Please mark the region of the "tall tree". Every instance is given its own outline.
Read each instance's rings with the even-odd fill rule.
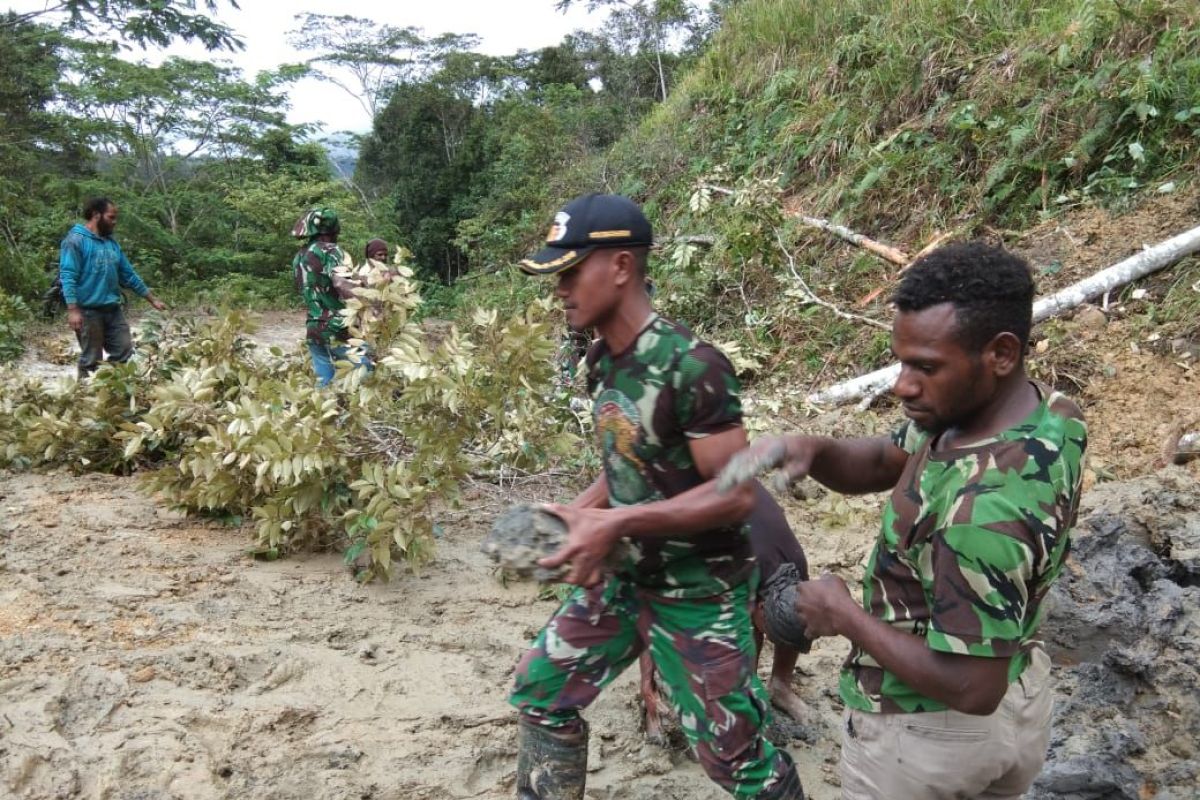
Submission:
[[[610,9],[609,21],[603,35],[618,49],[628,53],[642,54],[652,60],[659,85],[659,101],[666,101],[668,94],[668,76],[671,48],[683,43],[672,40],[682,37],[701,13],[697,6],[684,0],[557,0],[556,8],[562,12],[582,2],[592,12],[602,9]]]
[[[426,40],[421,29],[416,27],[401,28],[350,15],[331,15],[306,13],[295,16],[299,26],[287,35],[289,43],[309,56],[307,60],[320,78],[334,84],[358,100],[367,114],[374,119],[391,90],[398,85],[427,75],[435,70],[449,53],[470,49],[478,44],[478,37],[471,35],[446,34]]]
[[[210,15],[218,11],[221,4],[218,0],[60,0],[46,3],[43,9],[0,17],[0,29],[11,28],[30,23],[52,24],[66,32],[77,33],[93,39],[109,34],[144,47],[148,45],[166,46],[175,40],[198,41],[210,50],[240,50],[245,46],[226,25],[216,22]],[[237,0],[225,0],[230,7],[239,8]]]

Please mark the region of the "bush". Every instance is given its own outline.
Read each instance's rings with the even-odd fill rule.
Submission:
[[[0,289],[0,363],[8,362],[20,357],[24,350],[23,337],[23,332],[31,317],[29,307],[22,298],[8,294]]]
[[[396,558],[415,564],[430,556],[438,507],[458,502],[462,481],[504,469],[533,470],[578,452],[579,439],[568,426],[567,404],[554,397],[551,329],[547,303],[535,303],[509,320],[492,311],[478,311],[464,330],[452,325],[437,343],[428,340],[413,315],[421,302],[407,268],[395,279],[375,274],[345,312],[358,348],[369,340],[376,364],[372,373],[342,362],[332,389],[316,390],[308,365],[275,349],[264,357],[246,337],[248,322],[236,313],[202,327],[187,321],[162,322],[140,332],[142,356],[132,364],[102,367],[87,384],[68,381],[50,390],[33,381],[0,380],[0,461],[19,467],[65,465],[77,470],[144,470],[144,486],[185,511],[251,517],[256,521],[258,551],[273,556],[299,548],[344,548],[348,561],[364,556],[360,579],[389,576]]]

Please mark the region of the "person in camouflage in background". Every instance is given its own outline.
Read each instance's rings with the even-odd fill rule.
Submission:
[[[571,505],[547,505],[570,529],[563,549],[540,562],[545,568],[571,564],[566,580],[576,586],[519,661],[510,702],[520,711],[517,796],[523,800],[582,800],[585,785],[588,728],[579,713],[647,647],[659,673],[661,686],[703,768],[712,779],[738,798],[801,800],[804,795],[791,757],[761,736],[769,703],[755,672],[750,610],[756,582],[755,567],[743,525],[754,501],[750,488],[718,494],[711,478],[745,442],[738,382],[726,357],[685,328],[654,314],[646,289],[646,261],[652,237],[651,226],[634,202],[615,195],[588,195],[572,201],[557,214],[545,248],[520,264],[527,273],[559,276],[555,294],[562,300],[568,324],[578,331],[594,326],[600,335],[585,360],[604,471]],[[629,554],[612,575],[600,573],[605,557],[620,538],[629,540]]]
[[[335,270],[349,264],[349,259],[338,244],[340,222],[335,209],[324,207],[307,211],[293,227],[292,235],[306,241],[293,260],[293,274],[296,287],[303,297],[307,309],[306,326],[306,340],[320,388],[327,386],[336,375],[335,361],[349,359],[360,365],[366,365],[366,355],[354,356],[347,342],[349,335],[341,313],[345,306],[344,301],[352,294],[353,285],[335,274]]]
[[[1079,408],[1067,397],[1027,378],[1023,361],[1030,334],[1034,288],[1026,262],[1004,250],[979,243],[959,243],[932,252],[908,269],[896,293],[891,345],[902,367],[893,389],[909,419],[890,437],[842,440],[803,436],[765,437],[731,461],[728,474],[747,475],[754,460],[781,463],[790,478],[809,476],[842,493],[891,492],[876,542],[865,567],[860,607],[840,579],[830,576],[797,585],[793,611],[809,637],[842,635],[853,643],[839,685],[846,705],[841,760],[843,799],[934,800],[968,798],[1019,798],[1037,777],[1046,756],[1052,704],[1048,657],[1036,638],[1047,594],[1063,567],[1079,503],[1087,430]]]

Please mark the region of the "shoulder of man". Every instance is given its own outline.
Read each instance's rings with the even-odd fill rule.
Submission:
[[[648,328],[639,344],[637,353],[639,361],[653,362],[665,368],[677,366],[682,358],[688,353],[720,354],[719,350],[699,337],[685,325],[660,316]]]
[[[300,252],[306,259],[313,260],[322,264],[330,264],[336,266],[341,263],[342,250],[336,243],[317,241],[313,241]]]
[[[339,244],[335,242],[322,241],[318,240],[312,243],[312,247],[326,253],[342,253],[343,251]]]
[[[1036,384],[1045,399],[1047,411],[1036,428],[1030,431],[1023,448],[1026,457],[1041,465],[1065,460],[1076,467],[1087,447],[1087,426],[1082,412],[1077,403],[1066,395],[1041,384]]]
[[[1064,393],[1039,384],[1039,388],[1047,398],[1047,407],[1051,414],[1064,420],[1077,422],[1086,426],[1086,422],[1082,411],[1074,400]]]
[[[724,376],[725,390],[735,394],[739,392],[740,386],[735,370],[728,356],[716,345],[699,337],[685,325],[667,320],[665,322],[670,332],[667,336],[671,339],[674,349],[673,369],[678,388],[685,388],[695,384],[705,377]]]
[[[65,235],[62,240],[62,244],[78,247],[88,238],[80,231],[78,226],[72,226]]]

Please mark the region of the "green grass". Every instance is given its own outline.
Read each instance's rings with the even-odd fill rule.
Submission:
[[[562,184],[567,191],[615,190],[641,200],[661,235],[715,233],[718,246],[679,261],[669,248],[651,267],[661,285],[664,310],[719,337],[796,352],[807,371],[826,369],[831,358],[845,368],[861,369],[887,358],[876,334],[783,296],[793,282],[772,234],[780,225],[778,197],[790,196],[808,213],[833,219],[913,252],[941,231],[962,238],[1025,228],[1075,208],[1098,205],[1119,209],[1168,181],[1187,184],[1200,164],[1200,3],[1188,0],[857,0],[746,0],[732,5],[712,45],[665,103],[646,116],[602,158],[583,163]],[[822,297],[848,309],[886,319],[886,293],[862,310],[856,302],[874,289],[891,285],[895,268],[818,232],[788,226],[784,232],[799,271]],[[752,202],[738,207],[717,195],[702,211],[688,203],[699,181],[738,186],[763,178],[779,190],[746,192]],[[508,302],[515,294],[511,280],[488,278],[465,289],[456,306]],[[747,306],[767,325],[749,324]]]
[[[734,173],[778,174],[788,190],[810,197],[815,211],[865,223],[878,232],[945,228],[965,213],[1013,228],[1080,202],[1117,200],[1165,178],[1194,160],[1200,127],[1200,11],[1194,2],[1151,0],[1118,3],[1111,0],[984,0],[968,3],[933,0],[851,0],[839,3],[750,0],[734,7],[711,52],[653,123],[686,131],[688,151],[727,163]]]

